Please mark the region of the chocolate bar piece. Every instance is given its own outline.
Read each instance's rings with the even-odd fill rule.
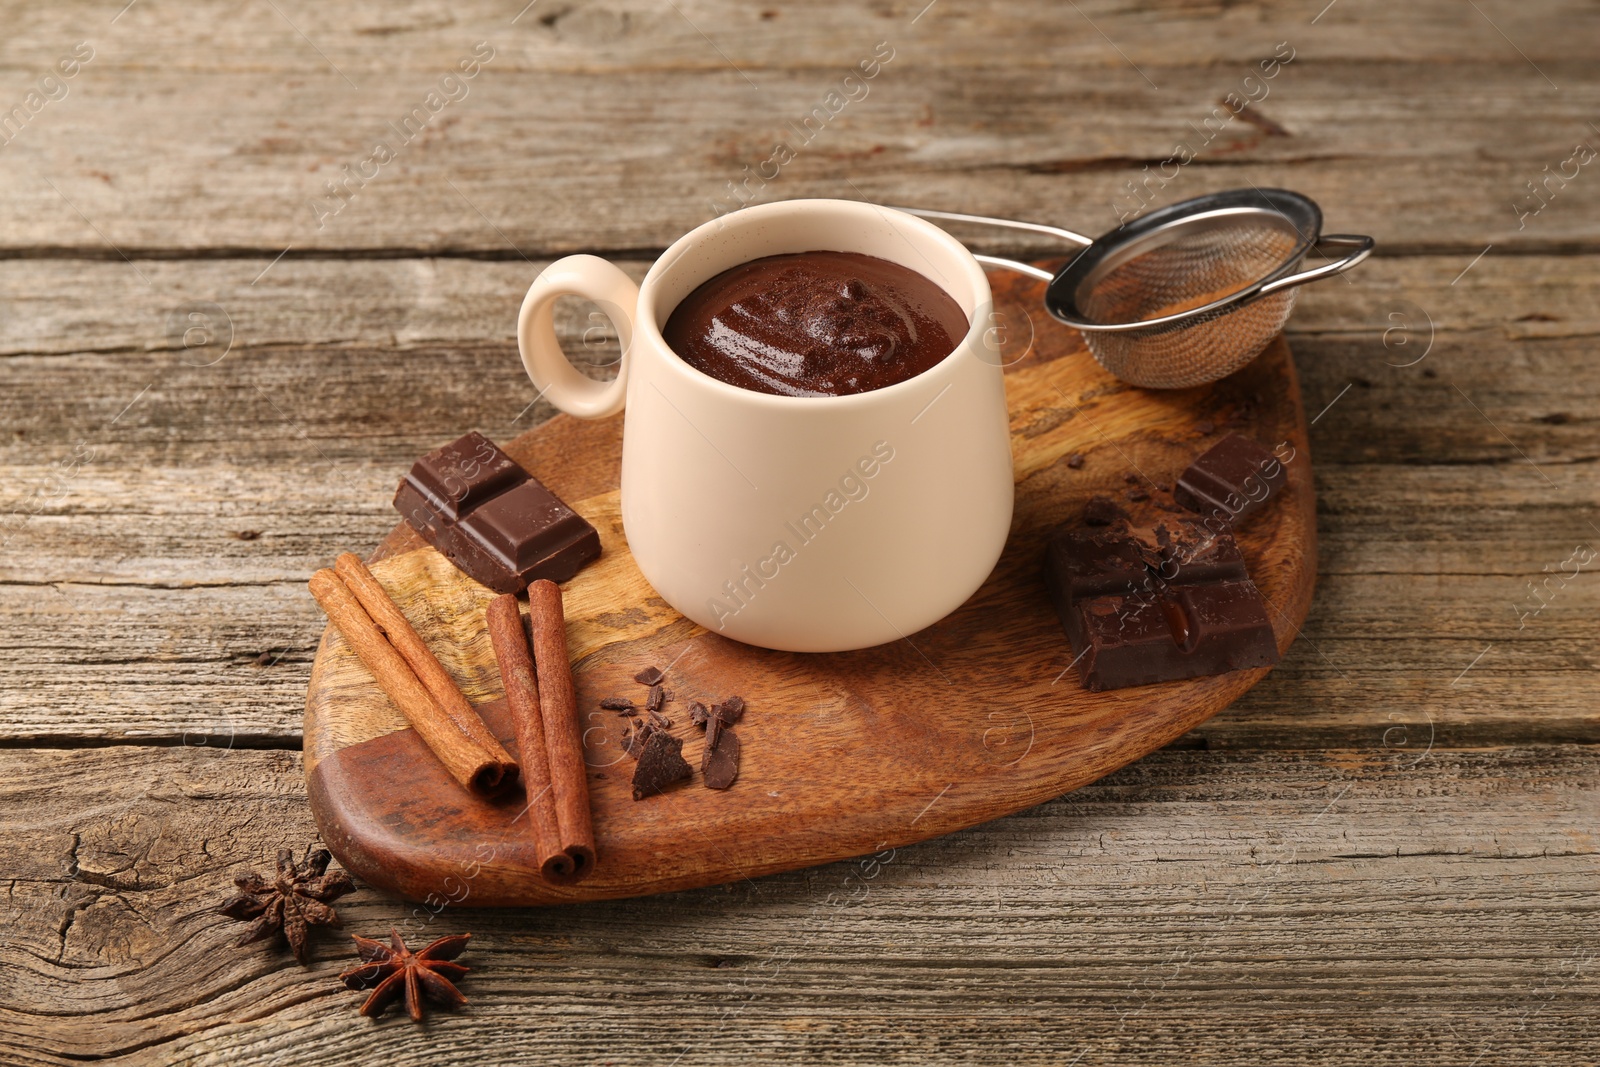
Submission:
[[[1279,654],[1262,597],[1249,578],[1236,542],[1229,531],[1213,533],[1194,523],[1159,524],[1152,530],[1140,530],[1121,522],[1111,529],[1063,530],[1052,539],[1046,556],[1051,596],[1074,651],[1083,686],[1096,691],[1211,675],[1242,668],[1271,666]]]
[[[535,580],[565,581],[601,553],[597,530],[476,430],[418,459],[399,487],[393,502],[408,524],[472,578],[500,593],[519,593]]]
[[[1267,499],[1285,484],[1287,473],[1281,462],[1267,449],[1253,440],[1237,434],[1230,434],[1196,459],[1179,478],[1173,492],[1173,499],[1184,507],[1225,523],[1237,524],[1260,508]]]

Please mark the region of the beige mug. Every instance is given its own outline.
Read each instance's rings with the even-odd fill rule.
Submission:
[[[562,412],[591,419],[625,410],[620,505],[627,542],[643,575],[672,607],[711,631],[757,646],[803,652],[858,649],[904,638],[948,615],[976,591],[995,566],[1009,532],[1014,496],[1008,418],[990,289],[981,266],[963,245],[927,221],[894,210],[854,201],[796,200],[746,208],[703,224],[672,244],[638,287],[612,263],[582,254],[551,264],[530,287],[519,313],[518,336],[523,362],[535,386]],[[968,318],[969,330],[946,359],[904,382],[848,396],[792,397],[749,391],[709,376],[685,363],[666,345],[660,330],[678,303],[696,287],[725,270],[764,256],[817,250],[856,252],[887,259],[924,275],[952,297]],[[616,325],[623,351],[616,379],[602,383],[583,376],[566,360],[555,335],[551,305],[565,293],[598,303]]]

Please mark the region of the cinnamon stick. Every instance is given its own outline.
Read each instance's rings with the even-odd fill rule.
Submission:
[[[335,571],[379,628],[458,729],[499,763],[503,773],[512,778],[504,785],[508,787],[515,782],[518,767],[510,755],[490,731],[435,655],[358,556],[347,552],[336,557]]]
[[[509,784],[503,763],[464,734],[448,716],[334,570],[321,569],[307,583],[312,594],[388,696],[451,775],[467,789],[492,796]]]
[[[516,595],[503,594],[491,602],[486,612],[486,621],[517,734],[521,775],[528,800],[527,809],[534,832],[536,855],[543,878],[558,885],[578,878],[578,865],[565,850],[558,819],[535,669]]]
[[[574,861],[578,878],[594,866],[596,855],[580,723],[571,672],[561,591],[555,583],[543,579],[529,584],[529,622],[540,690],[540,702],[554,798],[562,841]]]

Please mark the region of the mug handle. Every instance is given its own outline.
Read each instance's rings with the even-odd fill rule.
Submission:
[[[591,255],[572,255],[550,264],[531,285],[521,305],[518,321],[518,344],[524,367],[535,387],[560,411],[580,418],[600,418],[615,414],[624,407],[635,313],[638,301],[639,287],[613,263]],[[560,295],[577,295],[595,302],[612,322],[620,340],[621,357],[616,378],[608,382],[592,380],[573,367],[558,343],[553,321],[553,303]]]

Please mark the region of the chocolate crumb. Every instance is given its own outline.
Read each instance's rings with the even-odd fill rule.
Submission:
[[[1126,491],[1126,496],[1129,501],[1136,502],[1141,502],[1149,499],[1149,492],[1141,487],[1134,487]]]
[[[272,665],[278,657],[272,650],[268,650],[259,654],[254,661],[257,666],[262,667],[266,667]]]
[[[659,712],[665,701],[664,690],[660,684],[651,684],[645,706],[647,710],[653,713]]]
[[[1083,454],[1079,453],[1073,453],[1068,456],[1066,460],[1066,464],[1070,469],[1077,470],[1082,468],[1085,464],[1085,458]]]
[[[1125,515],[1121,508],[1105,496],[1095,495],[1087,501],[1083,509],[1083,521],[1089,526],[1110,526]]]
[[[704,729],[707,724],[709,713],[705,704],[698,701],[690,703],[689,716],[691,723]]]
[[[1204,435],[1208,435],[1214,433],[1216,429],[1215,423],[1210,420],[1200,420],[1195,424],[1194,428],[1197,433]]]
[[[725,790],[733,784],[738,776],[741,747],[738,737],[732,730],[724,730],[714,748],[709,743],[703,753],[701,768],[705,786],[717,790]]]
[[[1164,493],[1171,492],[1172,488],[1171,484],[1163,481],[1155,483],[1157,489]]]
[[[598,704],[602,709],[623,712],[632,711],[635,707],[634,702],[629,698],[615,696],[602,699]]]
[[[1142,480],[1140,475],[1135,472],[1129,472],[1124,475],[1124,482],[1129,485],[1139,485]]]
[[[664,679],[664,674],[657,667],[651,666],[640,671],[634,677],[635,681],[648,686],[658,685]]]
[[[667,733],[654,731],[644,744],[632,782],[633,796],[636,801],[662,792],[671,786],[692,776],[694,770],[681,756],[682,741]]]
[[[232,536],[237,539],[243,541],[253,541],[261,538],[261,532],[256,530],[242,530],[233,532]]]

